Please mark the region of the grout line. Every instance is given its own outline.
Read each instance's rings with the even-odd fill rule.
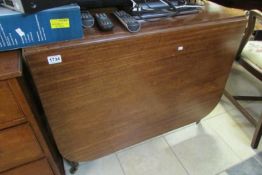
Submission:
[[[182,167],[188,175],[190,175],[189,171],[188,171],[182,162],[176,154],[174,150],[173,150],[171,146],[166,139],[165,136],[162,136],[164,140],[167,144],[169,147],[170,150],[171,148],[171,151]]]
[[[211,119],[215,117],[217,117],[221,115],[229,112],[235,110],[239,110],[231,103],[233,102],[230,102],[227,98],[228,97],[225,97],[226,99],[227,100],[229,101],[227,102],[231,104],[226,104],[232,106],[228,109],[224,108],[224,112],[218,113],[212,116],[208,117],[209,114],[202,119],[204,121]],[[251,106],[249,105],[253,105],[251,104],[255,102],[247,101],[249,102],[244,102],[246,103],[242,104],[245,109],[249,107]],[[218,104],[219,104],[223,107],[224,107],[221,100],[220,100]],[[213,109],[214,110],[217,106]],[[210,114],[212,112],[211,110]]]
[[[150,138],[147,139],[133,145],[127,147],[115,152],[116,154],[119,153],[127,151],[132,149],[138,146],[140,146],[154,141],[154,140],[162,137],[162,135],[160,135]]]
[[[119,158],[117,153],[114,153],[118,161],[123,174],[124,175],[126,175],[126,173],[120,160],[120,158]]]
[[[225,173],[225,175],[230,175],[225,171],[228,169],[221,171],[220,172],[215,174],[216,175],[222,175],[220,174]]]
[[[235,166],[236,166],[252,158],[255,158],[255,160],[256,160],[262,165],[262,161],[261,163],[259,160],[256,159],[255,155],[257,154],[252,155],[254,156],[250,155],[250,157],[243,159],[239,154],[238,156],[237,151],[234,150],[232,146],[230,146],[230,145],[217,131],[211,127],[207,126],[206,127],[210,129],[214,132],[215,132],[216,136],[217,134],[218,136],[221,140],[223,142],[224,142],[235,155],[237,157],[240,159],[240,162],[235,163],[237,164],[232,165],[224,170],[223,169],[220,173],[227,172],[225,171],[227,170],[234,167]],[[219,172],[218,174],[215,175],[219,175]]]
[[[251,158],[251,157],[247,159],[242,161],[243,162],[239,162],[233,165],[232,165],[229,167],[216,174],[217,175],[218,175],[224,172],[227,173],[227,175],[228,175],[227,171],[227,170],[231,170],[230,169],[243,163],[249,159]]]
[[[222,114],[226,114],[230,116],[232,116],[228,113],[230,112],[233,112],[234,111],[240,114],[242,118],[250,123],[246,118],[247,117],[243,116],[243,114],[236,108],[237,109],[232,109],[225,112]],[[242,128],[241,124],[234,119],[236,117],[232,118],[233,122],[241,129]],[[206,118],[208,119],[202,121],[206,122],[211,119],[214,119],[214,117],[210,117],[212,118]],[[244,131],[244,135],[245,135],[248,140],[249,138],[249,137]],[[220,116],[221,118],[222,113],[218,115],[215,117],[219,117]],[[217,130],[216,133],[218,134]],[[214,129],[213,129],[214,131],[216,130]],[[211,128],[210,126],[209,128]]]
[[[215,175],[219,175],[223,173],[227,173],[226,171],[222,171],[220,172],[215,174]],[[226,174],[226,175],[227,175],[228,174]]]
[[[239,165],[244,163],[252,159],[253,159],[261,165],[259,166],[262,166],[262,162],[259,161],[256,157],[256,155],[255,155],[251,157],[250,157],[247,159],[234,165],[233,165],[226,169],[215,175],[219,175],[219,174],[224,172],[228,174],[226,171],[229,170],[234,167],[239,166]]]
[[[202,119],[201,121],[206,121],[215,118],[215,117],[218,117],[221,116],[222,114],[225,114],[231,111],[236,110],[236,108],[229,109],[224,111],[226,111],[216,114],[214,116],[207,117],[208,115]],[[211,113],[211,112],[210,113]],[[207,118],[206,118],[207,117]]]
[[[192,124],[193,126],[195,122],[189,124],[175,129],[167,132],[161,135],[160,136],[160,137],[164,137],[169,135],[172,134],[173,134],[180,131],[192,126]]]
[[[235,107],[234,108],[229,110],[224,110],[226,111],[222,114],[227,114],[232,111],[234,111],[240,114],[243,119],[249,122],[243,114]],[[235,123],[240,129],[242,128],[241,124],[234,119],[232,117],[232,119]],[[244,106],[243,104],[243,108],[246,110],[251,106],[249,106],[245,104]],[[213,117],[209,118],[205,119],[207,120],[202,120],[205,121],[206,121],[210,119],[211,119],[215,118]],[[249,138],[249,137],[244,131],[244,133],[247,138],[248,140]],[[213,129],[218,135],[219,135],[218,132]],[[221,115],[222,113],[218,115],[215,116],[217,117]],[[230,103],[233,105],[231,101]],[[224,140],[222,137],[222,136],[220,137]]]
[[[232,148],[228,142],[227,144],[227,142],[216,130],[209,126],[205,125],[206,128],[207,126],[207,128],[215,133],[215,136],[216,134],[218,139],[219,137],[219,141],[220,139],[222,143],[223,142],[232,152],[236,157],[237,159],[238,157],[239,161],[235,163],[232,165],[231,165],[224,170],[221,170],[220,173],[221,173],[227,170],[228,169],[233,167],[245,161],[251,157],[253,156],[251,156],[248,158],[244,160],[243,161],[243,157],[242,159],[241,156],[237,154],[235,150],[234,151],[233,146]],[[204,127],[203,125],[202,123],[202,127]],[[218,173],[217,175],[219,175]]]
[[[261,154],[262,156],[262,152],[258,152],[254,157],[257,162],[262,166],[262,161],[261,160],[257,158],[258,154]]]
[[[214,132],[222,142],[226,145],[227,145],[227,146],[237,158],[241,161],[243,161],[243,157],[242,159],[241,156],[237,154],[237,153],[229,143],[218,133],[215,129],[211,127],[206,125],[205,127],[206,127]],[[239,161],[237,164],[240,163]]]

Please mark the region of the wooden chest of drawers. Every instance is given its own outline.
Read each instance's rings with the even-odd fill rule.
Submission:
[[[4,52],[0,53],[0,175],[58,175],[63,174],[61,160],[52,149],[51,145],[45,138],[40,127],[39,123],[34,116],[31,106],[28,102],[29,98],[26,98],[24,93],[25,87],[22,80],[22,72],[20,59],[20,55],[18,51],[14,51],[10,52]]]

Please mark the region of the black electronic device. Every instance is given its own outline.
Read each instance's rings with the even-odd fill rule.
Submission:
[[[125,9],[133,16],[137,19],[143,19],[145,20],[155,18],[160,18],[176,16],[183,15],[191,14],[200,12],[203,8],[203,5],[201,5],[194,3],[190,3],[190,1],[184,0],[154,0],[146,1],[142,0],[133,1],[136,3],[130,8]]]
[[[100,8],[107,7],[123,7],[132,6],[132,1],[130,0],[0,0],[4,6],[14,10],[19,11],[23,13],[32,13],[49,8],[68,4],[73,3],[77,3],[84,9]]]
[[[106,13],[96,13],[95,16],[95,18],[97,22],[99,28],[103,31],[109,31],[113,29],[114,27],[113,23],[112,22],[109,18]]]
[[[132,6],[132,1],[130,0],[75,0],[81,7],[82,8],[90,9],[95,8],[112,7],[123,7]]]
[[[115,11],[114,14],[118,19],[125,27],[129,32],[138,32],[140,30],[141,26],[141,25],[134,17],[122,10],[120,11]]]
[[[32,13],[49,8],[69,4],[75,1],[76,0],[3,0],[2,5],[8,8],[24,13]]]
[[[94,26],[94,21],[95,21],[93,16],[92,16],[88,10],[81,10],[81,14],[82,24],[84,28],[90,28]]]

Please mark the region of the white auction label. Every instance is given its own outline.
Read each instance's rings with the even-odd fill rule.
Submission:
[[[49,64],[57,64],[62,63],[62,56],[60,55],[56,55],[52,56],[48,56],[47,59]]]
[[[184,49],[184,47],[183,46],[179,46],[177,50],[179,51],[183,51]]]

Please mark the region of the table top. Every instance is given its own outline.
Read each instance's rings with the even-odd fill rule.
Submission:
[[[95,27],[91,29],[85,30],[85,35],[83,39],[69,41],[32,47],[24,49],[24,55],[36,54],[40,52],[51,51],[49,50],[58,49],[72,47],[76,47],[80,45],[87,44],[91,44],[96,42],[100,42],[111,41],[128,37],[133,37],[150,34],[157,32],[164,32],[167,30],[178,30],[185,29],[189,27],[196,26],[220,23],[226,22],[226,23],[237,18],[242,21],[244,16],[245,16],[245,12],[241,10],[237,9],[227,8],[216,4],[211,2],[206,2],[205,5],[204,10],[196,14],[187,15],[168,18],[163,19],[156,21],[147,22],[142,22],[142,27],[140,32],[136,33],[130,33],[124,29],[120,23],[111,15],[110,17],[113,21],[115,25],[114,31],[106,32],[101,32]]]

